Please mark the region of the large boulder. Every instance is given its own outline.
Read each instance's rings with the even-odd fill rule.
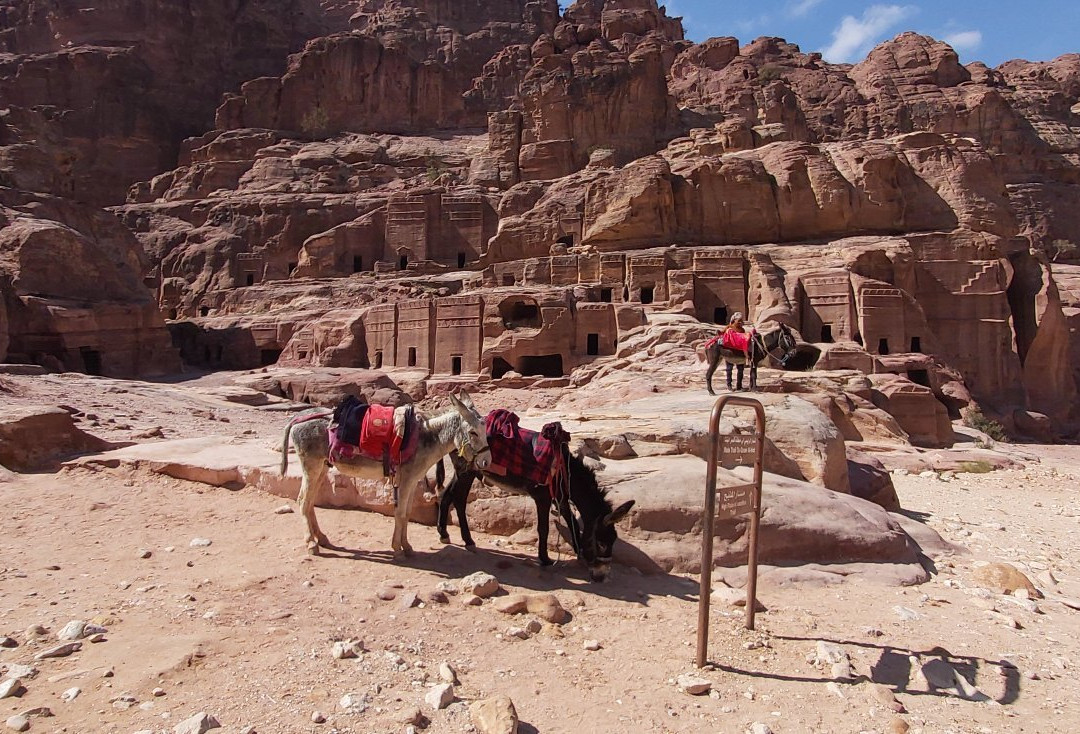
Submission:
[[[14,471],[25,472],[53,469],[61,459],[81,454],[102,451],[112,448],[113,444],[83,431],[75,425],[72,415],[68,410],[59,407],[35,405],[5,407],[0,413],[0,464]]]
[[[946,406],[936,398],[930,388],[915,383],[905,377],[892,374],[876,374],[869,377],[873,385],[871,398],[876,406],[891,414],[909,436],[911,443],[917,446],[931,448],[942,448],[951,446],[954,441],[954,435]]]
[[[763,483],[762,510],[758,557],[762,563],[889,563],[909,566],[913,574],[922,575],[914,543],[884,508],[868,501],[795,480],[766,473]],[[704,503],[705,463],[690,456],[636,459],[608,463],[607,470],[599,475],[602,485],[610,489],[614,503],[634,498],[636,502],[619,534],[627,543],[645,552],[654,563],[667,570],[697,572],[700,566],[701,522]],[[749,523],[745,517],[718,520],[715,527],[714,562],[717,566],[743,565],[746,561]],[[718,480],[720,487],[744,483],[752,477],[748,467],[731,472],[720,470]],[[618,546],[616,558],[630,564],[638,557],[633,548]]]

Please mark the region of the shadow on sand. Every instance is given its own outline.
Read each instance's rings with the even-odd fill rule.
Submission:
[[[887,686],[895,693],[916,696],[933,696],[983,702],[990,701],[1005,705],[1015,702],[1020,696],[1020,680],[1018,668],[1006,660],[995,661],[973,656],[958,656],[941,647],[918,651],[882,644],[817,637],[774,635],[773,639],[797,642],[829,642],[844,646],[855,646],[879,651],[877,659],[871,666],[869,675],[855,676],[847,682],[854,683],[869,681]],[[836,680],[831,677],[786,675],[777,673],[747,670],[717,662],[710,662],[716,669],[739,675],[783,681],[827,684]],[[1001,682],[1001,694],[996,698],[991,698],[976,687],[980,673],[998,678]],[[925,690],[909,688],[910,682],[918,674],[930,681]],[[955,679],[953,673],[963,678],[963,682]]]

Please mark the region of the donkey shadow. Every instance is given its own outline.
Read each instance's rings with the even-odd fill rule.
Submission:
[[[611,575],[603,582],[589,582],[587,568],[572,555],[558,557],[554,566],[540,567],[529,553],[491,545],[471,550],[455,545],[439,545],[428,552],[418,547],[414,554],[403,559],[394,557],[390,550],[367,550],[351,549],[340,545],[320,549],[320,557],[329,560],[363,561],[425,571],[438,578],[453,579],[479,571],[491,573],[503,583],[536,592],[577,591],[616,600],[643,604],[653,597],[675,598],[695,602],[699,586],[694,580],[665,572],[635,546],[621,539],[617,542],[619,557],[630,560],[631,566],[616,564]]]

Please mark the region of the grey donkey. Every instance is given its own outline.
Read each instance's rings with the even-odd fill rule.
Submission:
[[[482,468],[487,468],[491,460],[484,423],[467,393],[462,391],[459,397],[449,395],[452,407],[441,413],[429,416],[417,413],[418,446],[412,459],[399,465],[397,472],[398,497],[395,512],[395,525],[391,545],[395,557],[411,554],[412,550],[407,538],[408,515],[419,483],[431,468],[453,450]],[[335,548],[318,526],[314,510],[314,501],[319,487],[326,478],[329,467],[329,415],[305,418],[313,415],[318,411],[308,411],[297,416],[286,429],[282,449],[281,475],[285,476],[288,466],[288,455],[290,439],[296,450],[303,476],[297,500],[306,521],[307,528],[306,545],[309,553],[316,556],[320,547]],[[382,461],[358,457],[347,461],[337,460],[333,467],[346,476],[378,481],[384,478]]]

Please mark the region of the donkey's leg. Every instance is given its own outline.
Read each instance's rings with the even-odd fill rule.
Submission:
[[[325,464],[320,457],[301,456],[302,481],[297,500],[306,523],[307,532],[305,542],[309,554],[317,556],[319,546],[331,547],[329,540],[319,527],[315,513],[315,498],[321,485],[327,474]]]
[[[395,527],[391,545],[396,558],[402,555],[408,556],[412,554],[413,550],[407,539],[408,517],[416,491],[417,485],[420,478],[414,470],[402,470],[399,475],[401,482],[398,493],[398,503],[395,509]]]
[[[533,489],[530,493],[535,501],[537,512],[538,549],[538,561],[540,566],[552,566],[553,562],[549,555],[548,544],[550,525],[551,498],[546,487],[539,487]]]
[[[715,395],[712,385],[712,377],[718,366],[720,359],[718,350],[714,351],[710,349],[705,351],[709,362],[706,374],[706,381],[708,393],[711,395]]]

